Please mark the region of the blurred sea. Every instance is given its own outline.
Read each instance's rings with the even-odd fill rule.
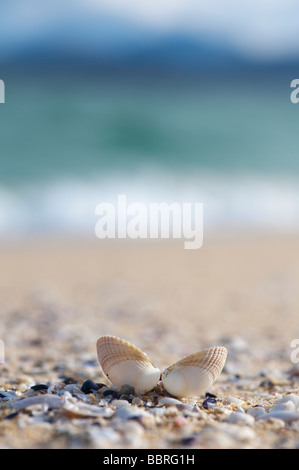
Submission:
[[[96,218],[93,210],[100,201],[116,203],[118,194],[127,194],[128,202],[204,202],[204,228],[206,232],[222,229],[244,230],[297,231],[299,227],[299,186],[298,119],[299,107],[290,102],[290,82],[296,76],[291,72],[278,73],[249,71],[222,73],[213,72],[189,75],[185,73],[152,75],[146,72],[130,73],[114,71],[110,74],[97,69],[82,73],[79,68],[65,72],[63,68],[24,71],[20,74],[6,68],[0,77],[6,83],[6,103],[0,106],[0,236],[10,238],[35,234],[49,234],[85,235],[93,237]]]

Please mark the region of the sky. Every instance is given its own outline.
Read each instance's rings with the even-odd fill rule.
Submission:
[[[2,0],[0,6],[0,38],[1,46],[0,57],[25,49],[27,44],[38,43],[46,39],[48,41],[63,40],[65,47],[97,48],[101,50],[122,47],[126,44],[130,47],[136,46],[139,40],[150,40],[175,35],[185,35],[194,40],[203,39],[214,44],[223,44],[243,57],[260,61],[287,60],[299,57],[299,2],[295,0],[253,0],[246,2],[235,0],[215,0],[211,1],[187,0],[52,0]]]

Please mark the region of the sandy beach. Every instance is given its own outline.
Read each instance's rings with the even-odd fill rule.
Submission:
[[[37,418],[39,404],[14,413],[14,401],[2,397],[1,405],[0,447],[56,448],[83,447],[122,448],[140,446],[144,448],[192,447],[197,448],[274,448],[299,446],[298,420],[285,421],[276,417],[261,422],[229,424],[228,416],[239,408],[245,414],[256,405],[264,406],[266,413],[289,392],[299,397],[298,371],[291,359],[291,341],[299,337],[298,311],[299,303],[298,283],[299,267],[296,255],[299,250],[298,238],[292,237],[273,238],[252,236],[240,238],[220,237],[206,240],[200,250],[184,250],[182,243],[101,241],[55,240],[2,244],[0,282],[0,335],[5,345],[5,361],[1,366],[0,390],[14,392],[18,401],[35,393],[30,387],[36,384],[46,384],[54,395],[56,388],[52,385],[71,377],[78,388],[87,379],[110,385],[97,360],[95,344],[98,337],[108,334],[124,338],[142,349],[161,370],[186,355],[210,346],[223,345],[229,350],[224,370],[210,390],[219,401],[215,410],[202,408],[203,396],[189,404],[198,408],[198,418],[183,416],[182,426],[174,411],[164,417],[168,426],[161,423],[139,424],[131,440],[122,436],[115,437],[115,423],[108,418],[61,414],[61,410],[48,410],[46,419]],[[100,429],[113,429],[111,436],[97,438],[95,432],[88,434],[85,421],[94,430],[96,421]],[[85,395],[89,402],[98,406],[103,396]]]

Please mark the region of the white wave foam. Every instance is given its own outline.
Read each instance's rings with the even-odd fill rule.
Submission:
[[[267,230],[274,232],[293,232],[299,230],[299,186],[296,180],[241,176],[189,175],[163,175],[156,172],[145,171],[135,177],[93,177],[86,181],[78,180],[53,181],[43,184],[15,189],[0,188],[0,237],[15,238],[34,235],[56,234],[77,236],[81,235],[95,237],[95,225],[98,219],[94,212],[98,203],[107,202],[117,205],[118,194],[126,194],[128,203],[139,202],[145,204],[166,202],[167,203],[202,202],[204,209],[204,233],[214,233],[218,231]]]

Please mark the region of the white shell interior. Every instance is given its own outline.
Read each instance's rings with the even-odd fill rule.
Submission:
[[[213,375],[209,371],[194,365],[174,366],[171,370],[167,369],[162,373],[162,383],[164,388],[172,395],[178,397],[188,397],[197,396],[207,391],[214,381]]]
[[[150,363],[146,363],[134,360],[127,360],[125,361],[121,361],[111,367],[107,375],[109,379],[115,386],[120,387],[125,384],[129,384],[135,388],[136,392],[143,393],[149,391],[156,386],[159,380],[160,376],[160,370],[156,368]]]

